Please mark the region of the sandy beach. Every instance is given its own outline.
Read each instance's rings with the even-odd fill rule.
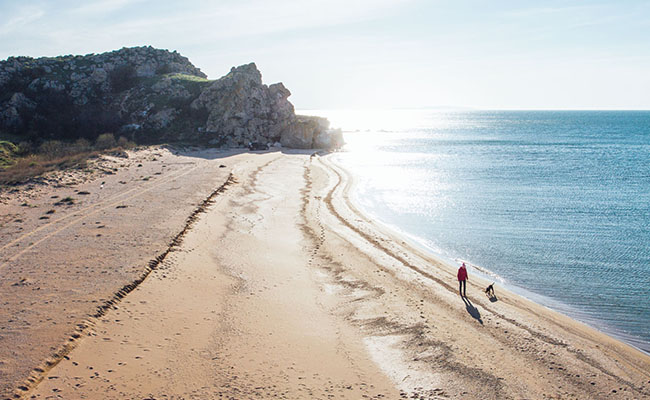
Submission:
[[[354,181],[326,155],[303,151],[221,152],[214,150],[175,151],[159,148],[139,152],[126,159],[107,159],[105,172],[54,187],[50,185],[4,195],[0,244],[0,398],[71,399],[196,399],[329,398],[506,399],[650,399],[650,357],[600,332],[498,287],[492,301],[482,291],[488,283],[470,275],[466,300],[457,295],[456,266],[443,263],[364,215],[347,199]],[[75,201],[53,206],[68,196]]]

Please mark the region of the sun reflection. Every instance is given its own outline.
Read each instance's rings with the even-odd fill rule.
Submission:
[[[448,155],[437,152],[431,147],[432,139],[448,138],[450,130],[459,118],[451,115],[452,112],[426,109],[390,110],[368,109],[364,110],[300,110],[301,114],[316,115],[328,118],[332,127],[343,129],[345,144],[343,151],[334,155],[336,161],[352,172],[355,179],[355,188],[351,194],[354,200],[372,214],[373,209],[385,207],[400,215],[408,214],[418,210],[430,216],[435,216],[450,205],[448,196],[444,194],[448,188],[448,179],[442,175],[446,169],[440,167],[449,162]],[[418,148],[417,142],[422,142],[422,148]]]
[[[347,132],[388,132],[423,129],[425,128],[434,129],[440,127],[445,126],[450,122],[446,112],[426,109],[332,109],[323,110],[315,109],[313,110],[298,110],[300,114],[314,115],[328,118],[332,127],[340,128]]]
[[[374,153],[381,152],[383,148],[396,144],[406,138],[404,133],[408,133],[408,139],[424,138],[429,135],[444,131],[452,123],[448,112],[426,109],[345,109],[321,110],[316,109],[312,110],[299,110],[299,114],[314,115],[328,118],[332,127],[342,129],[345,142],[344,150],[355,153],[356,160],[365,159],[370,162],[372,158],[383,156]],[[391,148],[391,152],[395,152],[396,148]]]

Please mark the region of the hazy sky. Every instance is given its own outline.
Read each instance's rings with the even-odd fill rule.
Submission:
[[[223,76],[234,65],[256,61],[266,84],[282,81],[294,93],[290,99],[297,108],[352,108],[434,106],[460,106],[484,108],[605,109],[650,109],[650,1],[514,1],[356,0],[234,0],[185,2],[162,0],[116,0],[78,1],[0,0],[0,60],[13,55],[46,56],[95,53],[131,46],[147,45],[179,51],[213,79]]]

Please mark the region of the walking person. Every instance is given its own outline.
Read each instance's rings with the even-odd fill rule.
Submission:
[[[462,298],[463,297],[467,297],[466,294],[466,282],[468,278],[468,276],[466,268],[464,261],[458,271],[457,276],[459,283],[459,292]]]

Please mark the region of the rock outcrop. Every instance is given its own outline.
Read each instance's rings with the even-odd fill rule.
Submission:
[[[0,63],[0,130],[31,139],[73,139],[82,137],[92,139],[103,132],[116,132],[139,142],[188,142],[232,147],[245,146],[251,142],[274,144],[278,142],[287,147],[298,148],[336,148],[342,145],[341,131],[330,129],[327,119],[295,115],[293,105],[287,100],[291,93],[282,83],[263,85],[261,74],[253,63],[234,68],[224,77],[211,81],[186,58],[177,53],[148,47],[136,47],[100,54],[46,58],[12,57]]]

